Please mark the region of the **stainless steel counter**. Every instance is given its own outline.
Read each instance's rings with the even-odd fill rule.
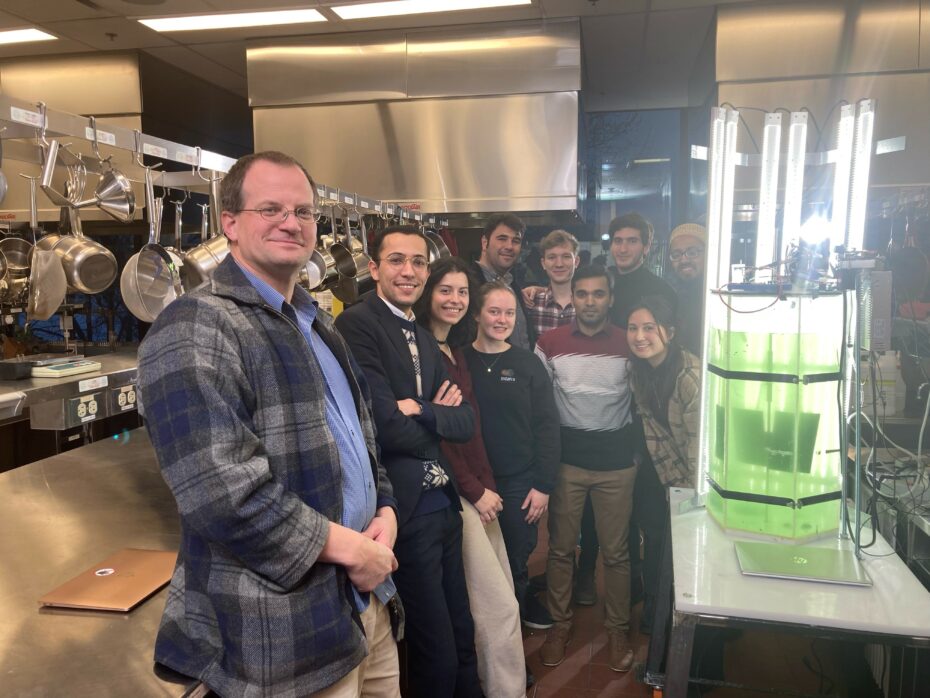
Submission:
[[[178,550],[179,528],[174,501],[157,468],[154,453],[144,429],[136,429],[117,440],[108,439],[0,474],[0,499],[5,513],[0,538],[0,695],[33,698],[69,696],[158,697],[183,695],[184,686],[160,680],[153,672],[153,645],[166,594],[165,588],[128,614],[39,609],[37,598],[122,547]]]
[[[137,352],[136,347],[88,357],[101,363],[101,370],[62,378],[30,378],[13,381],[0,381],[0,419],[19,416],[24,408],[29,406],[76,396],[82,393],[81,384],[89,380],[106,376],[110,387],[125,385],[135,381],[137,362]]]

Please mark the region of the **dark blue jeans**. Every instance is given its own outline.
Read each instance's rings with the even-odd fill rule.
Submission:
[[[405,630],[407,646],[408,696],[415,698],[476,698],[482,696],[477,670],[473,622],[470,610],[462,560],[462,520],[458,511],[446,506],[443,510],[409,519],[400,530],[394,549],[399,566],[393,577],[405,610]]]
[[[525,521],[527,511],[520,508],[532,486],[532,479],[527,477],[516,478],[496,478],[498,493],[503,500],[503,511],[498,516],[513,578],[515,594],[520,606],[521,618],[524,618],[524,608],[528,577],[528,558],[537,545],[538,524],[530,524]]]

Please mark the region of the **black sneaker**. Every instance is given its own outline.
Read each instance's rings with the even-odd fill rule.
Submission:
[[[524,626],[535,629],[547,629],[553,626],[553,621],[548,611],[535,595],[528,595],[525,601],[524,614],[522,621]]]

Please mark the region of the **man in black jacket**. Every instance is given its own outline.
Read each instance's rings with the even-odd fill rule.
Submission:
[[[426,239],[415,226],[393,226],[382,232],[373,244],[370,271],[378,290],[342,313],[335,321],[369,382],[381,456],[397,500],[399,534],[394,548],[399,566],[394,578],[406,611],[409,695],[426,698],[443,696],[468,698],[480,696],[473,628],[462,562],[462,526],[459,501],[451,471],[440,450],[440,439],[467,442],[474,430],[474,414],[446,373],[437,344],[432,335],[414,322],[412,306],[422,293],[428,274],[428,251]]]

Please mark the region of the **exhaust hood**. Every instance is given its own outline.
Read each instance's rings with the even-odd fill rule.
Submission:
[[[579,172],[578,165],[580,65],[580,34],[577,20],[326,37],[284,44],[280,42],[251,45],[247,53],[249,85],[256,149],[279,149],[297,156],[320,182],[390,201],[419,203],[423,211],[440,214],[557,211],[573,211],[578,208]]]

